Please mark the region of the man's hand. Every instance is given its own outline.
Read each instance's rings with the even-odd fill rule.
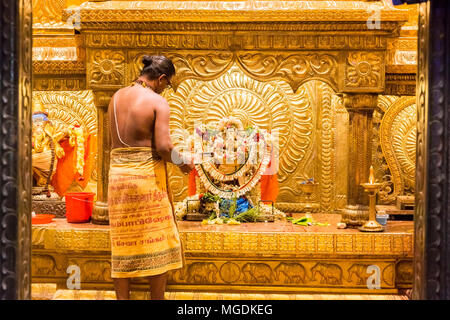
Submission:
[[[184,164],[180,165],[180,168],[184,174],[189,174],[194,168],[193,159],[194,161],[193,157],[192,157],[185,155],[183,157],[183,163]]]
[[[180,166],[181,171],[185,174],[187,175],[188,174],[194,169],[194,165],[191,163],[186,163],[188,164],[184,164]]]

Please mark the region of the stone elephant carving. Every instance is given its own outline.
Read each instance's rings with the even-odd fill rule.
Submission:
[[[167,283],[173,284],[171,283],[177,283],[181,282],[184,273],[186,273],[185,268],[185,267],[182,269],[180,269],[172,270],[168,272],[168,276]]]
[[[109,262],[103,261],[88,261],[83,265],[82,274],[82,278],[86,281],[101,281],[105,280],[107,281],[111,281],[111,266]]]
[[[280,280],[280,275],[283,274],[285,278],[284,283],[288,284],[289,283],[305,283],[307,279],[306,275],[306,271],[304,267],[299,263],[286,263],[282,262],[274,269],[275,273],[275,280]]]
[[[262,263],[248,263],[243,266],[242,271],[244,276],[243,278],[244,282],[251,283],[272,283],[274,277],[272,269],[266,264]]]
[[[218,269],[214,263],[208,262],[196,262],[191,264],[187,267],[187,271],[180,275],[180,279],[183,280],[187,278],[187,282],[192,283],[215,283],[217,280],[216,274],[218,273]]]
[[[312,280],[316,280],[316,275],[319,274],[320,278],[320,283],[323,284],[334,284],[332,285],[342,284],[342,270],[339,266],[335,264],[322,263],[318,263],[313,267],[311,268],[312,278]]]
[[[357,281],[357,284],[360,285],[366,284],[367,280],[370,275],[370,274],[367,273],[367,268],[370,266],[367,264],[360,264],[356,263],[351,266],[348,270],[348,276],[347,280],[348,282],[352,282],[353,277],[355,276]]]
[[[57,267],[56,268],[56,263],[53,257],[48,255],[33,255],[32,258],[32,274],[38,276],[42,276],[55,275]]]

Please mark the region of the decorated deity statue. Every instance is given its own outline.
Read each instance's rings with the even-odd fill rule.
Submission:
[[[42,105],[39,101],[35,100],[33,105],[32,126],[32,169],[36,187],[43,187],[49,197],[49,190],[48,188],[52,177],[56,170],[56,160],[64,157],[65,153],[59,142],[66,134],[66,132],[57,132],[51,121],[48,118],[48,114],[44,110]]]
[[[217,197],[216,213],[211,216],[218,218],[223,217],[231,219],[231,223],[239,223],[234,217],[243,214],[248,218],[247,213],[251,212],[256,221],[256,210],[267,218],[271,214],[273,219],[274,212],[282,217],[284,214],[272,206],[278,193],[278,185],[276,175],[272,175],[269,180],[265,178],[265,173],[271,161],[272,153],[272,139],[270,133],[256,127],[250,127],[244,128],[240,120],[233,117],[227,117],[216,123],[200,126],[195,129],[194,136],[189,139],[187,144],[190,151],[195,154],[195,169],[191,172],[188,185],[189,196],[185,201],[193,202],[196,198],[200,202]],[[187,214],[187,207],[183,202],[178,206],[177,214],[179,218],[184,218]],[[267,205],[262,202],[266,201],[272,203],[270,213]],[[198,180],[203,186],[202,190],[198,190]],[[199,216],[196,212],[195,218],[189,220],[198,220]],[[266,195],[267,199],[263,199],[262,194]],[[243,217],[240,221],[247,221]],[[204,208],[212,206],[208,204]],[[210,215],[210,209],[206,213]]]
[[[32,166],[34,182],[34,194],[37,195],[44,193],[49,197],[53,197],[51,191],[55,191],[59,196],[63,196],[66,192],[75,183],[84,189],[94,167],[94,159],[90,154],[96,147],[96,138],[86,134],[78,121],[74,121],[70,124],[64,123],[57,126],[48,115],[39,99],[34,99],[33,107],[32,126]],[[52,119],[58,122],[58,119]]]

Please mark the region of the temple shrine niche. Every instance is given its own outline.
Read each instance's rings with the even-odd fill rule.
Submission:
[[[65,269],[74,264],[82,267],[82,289],[111,290],[107,195],[110,143],[107,107],[114,92],[138,78],[143,55],[164,55],[172,59],[177,72],[172,88],[162,92],[171,107],[170,124],[172,138],[176,146],[187,151],[206,135],[213,138],[201,145],[202,152],[212,156],[196,161],[196,170],[186,177],[175,166],[168,164],[169,183],[187,260],[186,268],[170,273],[168,291],[247,292],[306,292],[373,293],[367,286],[367,266],[377,265],[380,272],[380,293],[395,294],[412,286],[413,227],[415,175],[416,130],[417,6],[393,6],[390,1],[133,1],[33,0],[33,163],[34,183],[33,210],[38,214],[56,214],[52,223],[33,225],[33,250],[32,273],[37,296],[42,284],[55,283],[60,295],[67,294]],[[70,192],[95,192],[92,221],[82,224],[69,224],[65,218],[65,195]],[[362,225],[385,213],[389,217],[381,232],[361,232]],[[376,196],[370,198],[363,185],[371,180],[376,186]],[[228,130],[234,132],[232,150],[224,150]],[[138,292],[147,286],[137,278],[132,288]],[[244,212],[248,219],[235,219]]]
[[[32,134],[33,206],[33,212],[37,211],[41,214],[52,214],[60,218],[65,217],[66,210],[65,203],[62,199],[67,192],[84,191],[96,191],[96,183],[95,170],[97,159],[97,126],[96,115],[92,92],[87,90],[83,92],[54,91],[50,92],[35,91],[33,99]]]

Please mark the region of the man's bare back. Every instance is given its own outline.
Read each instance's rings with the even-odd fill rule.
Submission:
[[[166,160],[170,161],[167,157],[167,152],[170,152],[173,147],[170,137],[168,124],[170,112],[168,103],[163,97],[157,94],[150,89],[137,85],[121,88],[111,99],[108,111],[111,129],[112,141],[112,148],[129,147],[154,147],[158,152],[162,152],[161,156]],[[120,138],[117,134],[116,125],[119,132]],[[114,114],[114,100],[116,105]]]
[[[112,135],[112,148],[132,146],[139,147],[152,147],[153,130],[156,105],[160,103],[162,97],[148,89],[138,86],[131,86],[120,89],[111,100],[108,111]],[[124,145],[119,139],[117,133],[118,129],[122,141],[127,145]],[[114,101],[116,105],[115,114],[114,116]]]
[[[111,132],[112,143],[112,148],[131,147],[153,147],[157,152],[165,161],[180,164],[181,158],[177,151],[173,151],[174,147],[171,140],[169,123],[170,113],[170,109],[166,99],[153,91],[140,85],[128,86],[117,91],[111,100],[108,110]],[[188,173],[193,167],[191,163],[187,163],[179,167],[183,172]],[[114,101],[115,103],[115,113],[114,110]]]

